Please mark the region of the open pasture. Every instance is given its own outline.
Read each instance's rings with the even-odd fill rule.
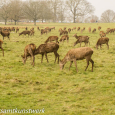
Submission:
[[[109,51],[106,45],[102,45],[102,49],[99,48],[98,51],[95,47],[97,41],[100,37],[98,30],[94,33],[89,33],[88,30],[89,26],[93,30],[95,27],[97,30],[100,25],[105,33],[107,28],[115,28],[115,23],[100,24],[102,23],[96,24],[80,24],[58,23],[40,24],[38,23],[37,26],[25,25],[17,25],[20,29],[18,33],[11,32],[10,36],[10,40],[7,38],[5,38],[3,43],[4,53],[4,58],[0,49],[0,92],[0,109],[40,109],[44,108],[45,112],[42,114],[47,115],[114,115],[115,113],[115,70],[115,33],[105,35],[109,38]],[[61,38],[58,31],[60,27],[63,29],[65,27],[70,28],[77,27],[81,27],[81,28],[85,27],[85,31],[81,32],[76,30],[71,31],[68,35],[69,35],[69,42],[59,43],[59,48],[58,52],[60,56],[60,59],[63,59],[66,54],[70,49],[80,47],[80,44],[78,44],[73,48],[73,43],[77,40],[75,37],[71,37],[76,33],[79,35],[85,35],[89,36],[90,46],[94,51],[92,58],[94,61],[94,72],[91,72],[91,62],[86,72],[85,70],[86,64],[86,60],[78,60],[77,63],[79,73],[76,72],[74,62],[69,72],[68,69],[71,62],[67,62],[62,72],[60,71],[59,64],[54,63],[55,58],[53,53],[49,53],[48,56],[49,64],[46,60],[44,55],[43,63],[41,63],[41,55],[35,55],[35,64],[34,68],[31,64],[31,60],[32,59],[28,58],[25,65],[22,62],[21,54],[24,54],[24,49],[27,44],[34,43],[37,48],[40,44],[44,43],[47,38],[54,35],[59,36],[59,40]],[[21,35],[19,37],[19,33],[23,31],[26,26],[30,30],[33,26],[35,30],[35,35],[30,37]],[[43,35],[40,34],[40,31],[36,30],[38,25],[42,29],[46,27],[55,27],[56,29],[47,34]],[[0,39],[3,40],[1,34]],[[81,44],[83,48],[84,43]],[[0,25],[1,27],[5,25]]]

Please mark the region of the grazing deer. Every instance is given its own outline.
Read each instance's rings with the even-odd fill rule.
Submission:
[[[2,47],[3,42],[4,41],[0,40],[0,49],[1,49],[3,53],[3,57],[4,55],[4,49]]]
[[[96,28],[94,28],[92,32],[92,33],[96,32]]]
[[[69,36],[67,35],[65,35],[61,37],[59,41],[59,42],[63,41],[64,43],[64,40],[67,40],[68,43],[69,39]]]
[[[49,36],[45,42],[45,43],[53,41],[56,41],[56,43],[60,43],[58,41],[58,36]]]
[[[102,46],[101,48],[102,44],[106,44],[109,50],[109,44],[108,46],[109,38],[105,37],[101,38],[99,38],[96,44],[96,46],[97,50],[99,45],[101,50]]]
[[[35,56],[34,58],[35,54],[34,54],[36,49],[36,45],[32,43],[28,45],[27,45],[24,50],[24,55],[21,55],[23,63],[25,64],[27,59],[27,57],[32,57],[33,59],[32,63],[31,63],[34,67]]]
[[[37,48],[34,54],[37,55],[37,54],[41,54],[42,56],[41,62],[42,64],[44,54],[45,54],[47,62],[48,62],[47,53],[55,52],[54,53],[55,57],[55,61],[54,64],[56,62],[57,56],[58,58],[58,62],[56,63],[59,63],[59,54],[57,52],[59,48],[59,45],[57,43],[53,42],[52,43],[42,44]]]
[[[68,30],[69,34],[71,32],[71,28],[69,28]]]
[[[77,27],[74,27],[73,26],[72,31],[77,29],[75,28]]]
[[[78,32],[80,29],[80,27],[78,27],[77,30]]]
[[[80,43],[80,47],[81,47],[81,43],[84,42],[86,47],[86,44],[88,44],[88,42],[90,46],[89,37],[87,36],[82,36],[78,38],[76,42],[74,42],[74,46],[79,43]]]
[[[106,33],[103,32],[105,31],[100,31],[100,36],[102,37],[106,37]]]
[[[93,50],[89,47],[82,47],[80,48],[72,49],[68,51],[68,52],[63,59],[64,60],[60,60],[60,65],[59,63],[61,71],[64,67],[64,65],[68,62],[66,61],[70,61],[70,65],[69,69],[70,71],[70,68],[73,62],[74,62],[76,67],[76,71],[78,72],[76,60],[81,60],[86,59],[87,63],[87,65],[85,71],[86,71],[89,65],[89,60],[92,64],[92,71],[93,73],[93,68],[94,62],[91,58],[92,54],[93,54]]]
[[[19,30],[19,29],[17,26],[16,30],[16,34]]]
[[[91,31],[91,27],[90,26],[88,30],[90,34]]]
[[[101,27],[100,25],[98,28],[99,32],[101,28]]]
[[[19,36],[23,34],[24,35],[28,34],[28,38],[29,36],[31,32],[32,31],[24,31],[20,33],[19,32]]]
[[[2,31],[0,32],[3,37],[3,41],[4,39],[4,37],[8,37],[10,41],[9,35],[10,37],[10,32],[6,31]]]

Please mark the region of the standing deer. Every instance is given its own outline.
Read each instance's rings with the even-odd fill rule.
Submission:
[[[56,63],[59,63],[59,54],[57,52],[59,48],[59,45],[57,43],[53,42],[52,43],[42,44],[37,48],[34,54],[34,55],[41,54],[42,56],[41,62],[42,64],[44,54],[45,54],[47,62],[48,62],[47,53],[55,52],[54,53],[55,57],[55,61],[54,64],[56,62],[57,56],[58,58],[58,62]]]
[[[96,46],[97,50],[99,45],[101,50],[102,46],[101,48],[102,44],[106,44],[109,50],[109,44],[108,46],[109,38],[105,37],[101,37],[103,38],[99,38],[96,44]]]
[[[58,36],[49,36],[45,42],[45,43],[53,41],[57,41],[55,42],[58,43]]]
[[[34,58],[35,53],[34,55],[36,49],[36,45],[32,43],[28,45],[27,45],[24,50],[24,55],[21,55],[23,63],[25,64],[27,59],[27,57],[32,57],[33,59],[32,63],[31,63],[34,67],[35,56]]]
[[[4,49],[2,47],[3,42],[4,41],[0,40],[0,49],[1,49],[3,53],[3,57],[4,55]]]
[[[74,46],[79,43],[80,43],[80,47],[81,47],[81,43],[84,42],[86,47],[86,44],[88,44],[88,42],[90,46],[89,37],[87,36],[77,36],[76,34],[75,38],[78,40],[75,42],[74,41]]]
[[[91,58],[92,54],[93,54],[93,50],[89,47],[81,47],[83,48],[78,48],[69,50],[65,57],[61,60],[60,61],[60,67],[61,71],[64,67],[64,65],[68,62],[66,61],[70,61],[70,65],[69,69],[70,71],[70,68],[73,62],[74,62],[76,67],[76,71],[78,72],[76,60],[81,60],[86,59],[87,63],[87,65],[85,71],[86,71],[89,65],[89,60],[92,64],[92,71],[93,73],[93,68],[94,62]]]

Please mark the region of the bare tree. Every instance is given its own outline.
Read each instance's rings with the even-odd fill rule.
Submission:
[[[39,11],[40,9],[40,17],[42,20],[42,24],[44,19],[45,20],[52,19],[52,13],[53,13],[51,8],[51,4],[50,3],[52,2],[48,1],[42,1],[38,2],[40,3],[39,7],[40,5]]]
[[[115,20],[115,12],[111,10],[106,10],[106,11],[102,13],[101,17],[101,21],[107,23],[114,22]]]
[[[25,1],[23,7],[23,11],[27,18],[31,20],[33,20],[34,24],[35,25],[36,25],[36,21],[40,18],[40,9],[39,5],[40,5],[39,1],[27,0],[29,1]]]
[[[22,2],[19,0],[11,0],[10,5],[10,19],[13,20],[14,20],[16,26],[16,22],[20,20],[18,19],[21,19],[23,13],[22,12]]]
[[[10,12],[10,8],[9,1],[7,0],[1,0],[1,4],[0,5],[1,5],[0,10],[0,16],[5,22],[5,26],[6,24],[6,23],[9,17]]]
[[[67,2],[66,3],[69,9],[73,15],[73,22],[75,23],[76,18],[79,16],[84,16],[88,14],[91,14],[94,10],[94,9],[90,3],[85,0],[67,0]]]
[[[57,17],[58,11],[60,0],[51,0],[52,9],[53,13],[53,22],[56,22],[57,21]]]
[[[66,8],[65,3],[64,1],[60,0],[59,4],[58,13],[58,18],[62,23],[64,21],[65,17],[65,12]]]

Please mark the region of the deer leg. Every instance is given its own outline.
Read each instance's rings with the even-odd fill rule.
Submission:
[[[56,62],[57,56],[56,52],[54,52],[55,58],[54,64]]]
[[[75,64],[76,70],[78,73],[77,66],[76,59],[73,60]]]
[[[9,41],[10,39],[8,35]]]
[[[80,43],[80,48],[81,46],[81,41]]]
[[[43,62],[43,58],[44,54],[42,54],[41,64]]]
[[[47,53],[45,52],[46,59],[49,64],[49,62],[47,57]]]
[[[108,42],[107,41],[106,45],[107,43],[108,50],[109,48]]]
[[[88,60],[92,63],[92,73],[93,71],[94,61],[92,59]]]
[[[33,66],[35,65],[34,61],[35,63],[35,57],[33,55]]]
[[[73,62],[73,61],[71,61],[70,64],[69,71],[71,66]]]
[[[86,58],[87,64],[85,71],[86,71],[89,65],[89,58],[88,60],[89,57]]]
[[[4,51],[2,47],[0,47],[1,51],[2,49],[3,55],[4,57]]]

